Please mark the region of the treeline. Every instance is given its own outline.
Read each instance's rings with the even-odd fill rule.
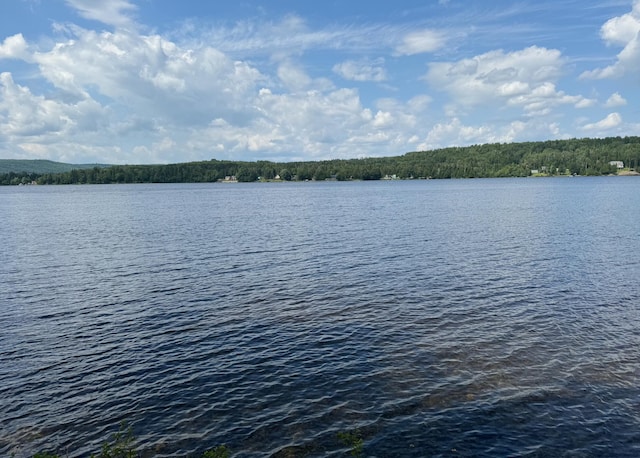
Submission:
[[[73,164],[50,161],[51,160],[43,160],[7,159],[0,159],[0,174],[7,174],[11,172],[18,173],[35,173],[39,174],[50,173],[60,173],[67,172],[73,169],[84,169],[96,167],[105,167],[105,164]]]
[[[600,175],[617,173],[617,167],[610,161],[622,161],[626,167],[634,169],[640,166],[640,137],[612,137],[601,139],[577,139],[505,144],[487,144],[407,153],[402,156],[328,161],[279,163],[267,161],[248,162],[215,160],[164,165],[123,165],[72,170],[64,173],[28,174],[10,174],[0,175],[0,184],[14,184],[34,182],[41,184],[78,184],[212,182],[227,180],[250,182],[261,180],[324,180],[328,179],[345,180],[377,180],[390,177],[401,179],[434,178],[515,177],[527,176],[537,173],[543,175]]]

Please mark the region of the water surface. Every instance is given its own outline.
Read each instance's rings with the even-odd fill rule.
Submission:
[[[145,456],[185,456],[225,443],[235,456],[342,456],[349,451],[337,438],[338,432],[358,431],[364,439],[366,456],[640,456],[640,317],[639,312],[640,180],[632,177],[387,182],[0,187],[0,455],[28,456],[43,449],[87,457],[127,419]]]

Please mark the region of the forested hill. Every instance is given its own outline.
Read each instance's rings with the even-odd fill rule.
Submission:
[[[9,159],[0,159],[0,174],[17,173],[33,173],[37,174],[54,173],[60,173],[67,172],[74,169],[83,169],[96,167],[104,167],[107,165],[91,164],[73,164],[50,161],[51,160],[31,160]]]
[[[636,170],[640,165],[640,137],[614,137],[601,139],[577,139],[505,144],[487,144],[407,153],[402,156],[358,159],[279,163],[267,161],[247,162],[215,160],[164,165],[125,165],[76,169],[62,173],[22,174],[11,173],[0,176],[0,184],[17,184],[35,181],[39,184],[191,182],[240,181],[248,182],[260,180],[374,180],[386,178],[408,179],[419,178],[514,177],[536,175],[592,175],[615,174],[619,172],[618,165],[610,162],[621,161],[626,170]]]

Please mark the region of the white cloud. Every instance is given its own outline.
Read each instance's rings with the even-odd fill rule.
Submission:
[[[134,146],[132,150],[136,157],[142,157],[147,159],[147,161],[159,163],[166,162],[166,157],[171,155],[179,146],[172,137],[164,137],[153,143],[149,146],[145,145]]]
[[[293,91],[300,91],[310,87],[312,80],[302,68],[291,61],[287,60],[279,65],[277,72],[279,78],[286,88]]]
[[[515,120],[501,125],[484,124],[476,125],[469,125],[454,117],[445,122],[438,122],[431,129],[423,142],[418,144],[418,150],[427,150],[452,146],[466,146],[474,144],[493,143],[508,143],[516,141],[524,141],[538,138],[561,137],[570,137],[562,134],[557,123],[548,122],[539,118],[533,118],[526,121]]]
[[[109,111],[90,98],[75,100],[69,103],[40,95],[33,94],[29,88],[15,83],[10,73],[5,72],[0,75],[0,138],[7,140],[14,147],[11,154],[26,158],[45,158],[75,162],[78,157],[92,158],[96,161],[102,161],[112,157],[113,147],[106,148],[99,145],[101,138],[109,139],[111,135],[103,130],[108,128]]]
[[[361,104],[357,91],[350,89],[338,89],[327,91],[312,90],[290,93],[274,94],[270,89],[262,88],[254,102],[261,114],[245,126],[234,124],[219,120],[192,137],[189,144],[195,148],[204,148],[214,142],[221,145],[224,157],[232,157],[246,151],[269,153],[271,159],[291,159],[290,152],[297,152],[297,159],[355,156],[356,152],[348,149],[347,143],[351,137],[373,122]]]
[[[557,89],[555,83],[564,72],[565,60],[559,51],[534,46],[505,54],[501,49],[456,62],[446,62],[432,63],[425,78],[435,90],[448,92],[452,98],[451,104],[447,109],[452,114],[456,113],[456,106],[464,109],[479,106],[496,108],[519,107],[529,116],[548,115],[555,106],[569,104],[582,108],[593,105],[595,101],[579,96],[570,96]]]
[[[606,107],[614,107],[623,106],[627,104],[627,100],[621,96],[618,92],[614,92],[608,99],[605,104]]]
[[[4,42],[0,45],[0,59],[4,58],[23,59],[28,59],[28,46],[22,34],[17,34],[12,36],[5,38]]]
[[[16,34],[0,40],[0,57],[7,70],[0,78],[0,152],[78,162],[179,162],[206,158],[296,160],[400,154],[410,150],[489,142],[521,141],[570,136],[562,125],[573,122],[572,128],[579,133],[616,129],[632,135],[638,124],[622,123],[622,114],[615,113],[597,123],[575,117],[574,110],[596,106],[596,101],[578,94],[567,94],[564,78],[574,69],[560,51],[536,46],[502,51],[483,41],[481,52],[465,55],[468,44],[444,51],[448,37],[463,30],[430,20],[400,24],[332,25],[314,29],[300,16],[290,15],[280,20],[263,17],[231,24],[187,21],[179,30],[159,33],[134,22],[136,11],[133,0],[64,0],[85,18],[101,22],[94,31],[67,22],[54,24],[54,35],[27,42],[27,35]],[[624,45],[631,40],[632,15],[603,28],[603,38],[613,46]],[[454,57],[448,62],[420,61],[420,54],[438,52]],[[606,103],[610,108],[627,103],[617,92]],[[419,75],[426,67],[428,87],[419,84]],[[619,85],[616,89],[632,99],[632,91]],[[604,93],[594,82],[593,93]],[[440,29],[424,28],[437,23]]]
[[[127,0],[102,0],[98,1],[92,0],[66,0],[67,4],[78,11],[81,16],[87,19],[94,20],[110,25],[119,27],[128,26],[134,24],[128,13],[137,10],[136,6],[132,4]]]
[[[414,114],[420,113],[424,111],[428,108],[432,101],[431,97],[427,95],[418,95],[413,97],[408,101],[407,106],[409,112]]]
[[[600,34],[604,41],[609,45],[614,45],[625,46],[637,37],[638,32],[640,29],[640,1],[635,0],[631,12],[622,16],[613,18],[609,20],[602,26]]]
[[[345,79],[355,81],[370,81],[379,82],[387,80],[387,75],[384,66],[384,59],[381,58],[373,60],[366,59],[358,60],[348,60],[333,66],[333,71]]]
[[[596,100],[594,99],[588,99],[578,96],[574,96],[577,101],[575,104],[575,107],[580,109],[581,108],[586,108],[594,106],[596,104]]]
[[[36,139],[47,142],[54,140],[57,136],[74,135],[81,131],[95,131],[106,113],[95,101],[88,99],[68,103],[32,94],[29,88],[16,84],[9,72],[0,73],[0,133],[13,138],[28,138],[32,141]]]
[[[2,115],[0,127],[0,133],[12,137],[36,137],[52,132],[65,132],[71,122],[60,104],[40,96],[35,96],[25,87],[15,84],[10,73],[6,72],[0,74],[0,114]]]
[[[489,127],[485,126],[466,126],[458,118],[454,118],[447,123],[443,122],[437,123],[432,127],[423,143],[419,145],[419,149],[426,150],[436,148],[448,144],[453,146],[458,145],[466,145],[472,143],[479,143],[485,141],[487,137],[492,138]]]
[[[49,51],[33,53],[32,59],[39,65],[42,76],[58,89],[81,98],[93,92],[118,102],[120,107],[140,116],[169,120],[178,124],[207,124],[212,118],[230,116],[247,116],[252,109],[246,98],[255,90],[256,83],[262,79],[260,72],[246,63],[232,60],[218,50],[208,47],[194,48],[184,48],[157,35],[140,35],[122,31],[98,33],[75,27],[68,31],[74,35],[67,41],[58,43]]]
[[[195,43],[205,42],[223,52],[233,55],[275,57],[278,61],[293,56],[299,56],[308,50],[346,51],[360,55],[377,53],[382,49],[394,49],[403,39],[407,33],[406,27],[386,24],[372,24],[357,26],[334,25],[316,29],[311,29],[304,19],[295,15],[289,15],[279,21],[261,21],[250,19],[234,23],[232,27],[224,23],[218,24],[204,32],[201,27],[187,22],[181,32],[173,32],[184,40],[189,38]]]
[[[394,124],[394,119],[393,115],[389,112],[378,111],[372,122],[373,126],[377,128],[383,128],[388,127]]]
[[[587,124],[583,126],[583,130],[587,131],[591,131],[594,133],[596,133],[612,129],[618,126],[622,123],[622,118],[620,114],[616,112],[610,114],[599,122]]]
[[[439,50],[444,46],[446,41],[444,34],[438,31],[427,29],[410,33],[404,36],[401,44],[396,47],[396,52],[401,55],[411,55],[425,53],[430,53]]]
[[[580,77],[585,78],[599,79],[620,77],[626,74],[637,74],[640,70],[640,0],[635,0],[631,12],[621,16],[613,18],[606,22],[601,29],[601,36],[608,46],[623,46],[622,51],[617,55],[615,63],[606,67],[584,72]]]
[[[216,145],[216,158],[233,158],[248,151],[254,152],[264,158],[274,160],[315,160],[340,157],[352,157],[391,154],[408,151],[416,141],[415,132],[422,129],[417,120],[417,115],[428,103],[428,98],[420,96],[405,103],[392,99],[380,100],[377,111],[364,107],[357,90],[353,89],[310,90],[291,93],[275,93],[269,89],[262,87],[255,102],[261,116],[254,118],[246,127],[217,120],[206,129],[195,131],[188,143],[188,148],[201,149]]]
[[[300,158],[355,157],[359,154],[373,155],[382,147],[388,153],[407,150],[409,138],[415,136],[418,114],[427,109],[431,98],[423,95],[414,97],[407,103],[385,102],[372,114],[370,109],[363,106],[357,90],[336,88],[327,78],[312,78],[305,71],[303,66],[291,58],[285,58],[278,63],[275,74],[268,78],[247,62],[231,60],[225,53],[207,46],[187,47],[157,35],[145,35],[129,30],[96,32],[75,26],[66,26],[58,29],[69,36],[46,49],[36,50],[20,45],[16,48],[29,51],[21,57],[36,64],[42,78],[49,82],[57,94],[71,101],[67,103],[31,93],[30,89],[17,85],[6,73],[0,132],[37,152],[34,145],[52,143],[48,153],[69,159],[72,154],[85,154],[89,160],[118,163],[147,162],[176,162],[202,158],[203,154],[236,159],[244,156],[289,159],[294,153]],[[12,44],[2,49],[16,49]]]

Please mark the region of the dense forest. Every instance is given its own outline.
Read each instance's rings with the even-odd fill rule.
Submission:
[[[387,178],[408,179],[430,178],[519,177],[534,175],[597,175],[616,174],[619,168],[609,162],[622,161],[627,169],[635,170],[640,164],[640,137],[613,137],[601,139],[577,139],[505,144],[487,144],[407,153],[401,156],[357,159],[278,163],[267,161],[248,162],[215,160],[163,165],[121,165],[80,168],[60,173],[12,172],[0,175],[0,184],[85,184],[206,182],[227,181],[251,182],[261,180],[375,180]]]

